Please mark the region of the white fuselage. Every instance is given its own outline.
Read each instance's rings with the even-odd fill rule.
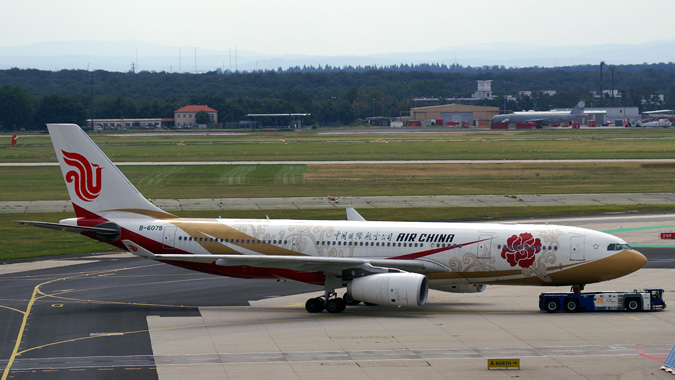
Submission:
[[[125,235],[126,230],[145,237],[144,247],[155,253],[169,256],[173,254],[214,255],[266,255],[403,260],[420,260],[429,265],[419,272],[430,278],[430,288],[439,288],[460,283],[486,284],[499,283],[542,285],[563,285],[604,281],[607,275],[581,270],[587,265],[609,260],[619,271],[624,270],[628,273],[640,268],[625,251],[631,251],[643,258],[641,254],[631,250],[623,240],[608,234],[576,227],[536,224],[383,222],[365,221],[336,221],[241,219],[155,219],[139,220],[137,216],[127,220],[110,214],[107,219],[116,221],[123,229],[121,240],[128,238],[139,242],[138,237]],[[236,276],[236,272],[227,272],[231,276]],[[613,261],[614,256],[622,258]]]
[[[506,114],[494,116],[491,122],[521,123],[535,122],[540,123],[558,123],[571,122],[577,118],[578,118],[584,115],[573,114],[568,111],[544,111],[540,112],[534,111],[528,112],[516,112],[512,114]]]

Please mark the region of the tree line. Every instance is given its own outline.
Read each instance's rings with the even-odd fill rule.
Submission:
[[[188,104],[203,104],[218,110],[220,122],[235,122],[245,119],[248,113],[310,113],[304,124],[333,125],[350,125],[371,116],[397,117],[414,107],[457,102],[446,98],[467,98],[476,90],[476,80],[491,80],[495,99],[478,101],[474,104],[500,107],[503,111],[544,110],[555,108],[570,108],[581,99],[586,99],[587,106],[611,105],[612,99],[594,99],[590,91],[600,91],[600,78],[598,66],[585,65],[559,68],[539,68],[514,69],[501,66],[468,67],[426,64],[382,67],[309,67],[247,72],[211,72],[199,74],[156,72],[125,73],[104,71],[64,70],[55,72],[30,69],[0,70],[0,127],[4,130],[43,129],[46,122],[73,122],[83,125],[88,118],[172,118],[174,110]],[[613,75],[605,68],[602,89],[618,89],[622,96],[613,100],[615,106],[635,106],[648,109],[675,108],[675,63],[614,66]],[[505,95],[515,95],[520,91],[532,91],[532,95],[506,101]],[[555,90],[557,94],[550,96],[540,91]],[[663,101],[654,94],[666,94]]]

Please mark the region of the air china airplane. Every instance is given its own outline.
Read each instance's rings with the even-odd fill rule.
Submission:
[[[581,228],[545,224],[441,223],[365,221],[354,209],[347,209],[347,221],[181,218],[160,209],[145,199],[79,126],[72,124],[49,124],[48,128],[76,215],[56,223],[25,221],[19,222],[40,227],[76,232],[129,251],[135,255],[202,272],[240,278],[286,279],[324,286],[325,296],[306,300],[306,310],[311,313],[326,311],[333,313],[345,311],[346,306],[363,302],[371,304],[401,306],[420,306],[426,304],[428,289],[450,292],[481,292],[490,284],[550,286],[570,285],[581,290],[585,284],[609,280],[634,272],[646,264],[647,259],[621,239],[608,234]],[[347,292],[340,298],[335,290],[347,286]]]

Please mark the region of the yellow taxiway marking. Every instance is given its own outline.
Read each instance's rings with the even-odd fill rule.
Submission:
[[[11,367],[17,356],[30,350],[19,351],[19,349],[30,313],[35,302],[41,298],[50,297],[49,295],[43,293],[40,289],[40,287],[58,281],[107,273],[128,270],[143,268],[143,266],[133,267],[110,270],[98,271],[91,273],[82,273],[61,278],[56,278],[39,284],[35,286],[31,297],[25,311],[22,312],[18,310],[16,311],[23,313],[23,319],[17,336],[15,345],[0,380],[7,380]]]
[[[2,305],[0,305],[0,308],[3,308],[13,311],[23,314],[25,314],[25,312],[14,308]]]
[[[621,314],[634,320],[639,321],[639,318],[637,318],[625,313],[621,313]]]
[[[39,284],[34,289],[30,300],[24,315],[19,331],[16,341],[15,346],[9,359],[6,367],[3,373],[2,380],[6,380],[9,374],[9,371],[17,355],[19,349],[30,311],[35,301],[38,290]]]

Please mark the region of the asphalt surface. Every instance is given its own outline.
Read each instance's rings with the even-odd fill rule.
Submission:
[[[248,306],[250,300],[318,290],[318,287],[298,283],[235,279],[204,274],[126,255],[112,258],[99,256],[69,260],[76,265],[0,275],[0,320],[4,321],[0,330],[0,368],[5,369],[12,353],[24,316],[19,311],[25,311],[30,300],[34,300],[25,327],[18,353],[8,374],[11,379],[68,379],[74,376],[104,379],[132,378],[147,379],[157,378],[146,318],[150,316],[167,317],[199,316],[199,307]]]
[[[360,165],[392,165],[415,164],[484,164],[525,163],[591,163],[604,162],[608,163],[617,162],[643,162],[674,163],[675,159],[552,159],[530,160],[517,160],[501,159],[499,160],[301,160],[295,161],[291,160],[263,161],[165,161],[161,162],[147,161],[116,162],[115,166],[221,166],[244,165]],[[13,163],[0,163],[0,167],[38,167],[59,166],[58,162],[27,162]]]
[[[535,194],[513,195],[476,195],[400,196],[390,196],[332,197],[300,197],[274,198],[221,198],[199,199],[154,199],[153,203],[168,212],[192,210],[223,210],[225,216],[228,210],[311,209],[343,209],[349,207],[360,209],[371,208],[406,208],[417,207],[421,208],[474,207],[513,207],[572,206],[631,205],[675,205],[675,193],[628,193],[590,194]],[[26,213],[73,212],[71,201],[64,200],[40,201],[0,201],[0,213]]]
[[[147,319],[151,317],[160,318],[198,317],[206,309],[248,305],[252,301],[300,293],[320,291],[320,287],[290,282],[276,282],[269,280],[246,280],[207,275],[127,255],[95,256],[67,260],[73,265],[0,275],[0,286],[4,291],[0,303],[0,320],[5,321],[0,331],[0,367],[6,368],[23,321],[22,311],[32,302],[20,345],[7,377],[13,379],[69,379],[75,375],[103,379],[132,378],[147,379],[158,378]],[[646,268],[675,268],[675,256],[670,248],[645,248],[640,250],[650,259]],[[328,353],[316,353],[303,359],[339,361],[342,356]],[[465,357],[467,353],[445,348],[429,355]],[[278,355],[256,356],[255,362],[281,361]],[[233,363],[248,362],[252,359],[233,355],[222,360]],[[201,360],[209,362],[216,359],[207,356],[190,358],[192,365]],[[595,352],[604,350],[616,354],[616,347],[594,347]],[[354,353],[357,361],[366,353]],[[499,356],[499,351],[483,353]],[[581,350],[576,353],[583,356],[586,351]],[[301,310],[299,316],[304,317],[305,313]],[[404,351],[395,355],[405,355]]]

